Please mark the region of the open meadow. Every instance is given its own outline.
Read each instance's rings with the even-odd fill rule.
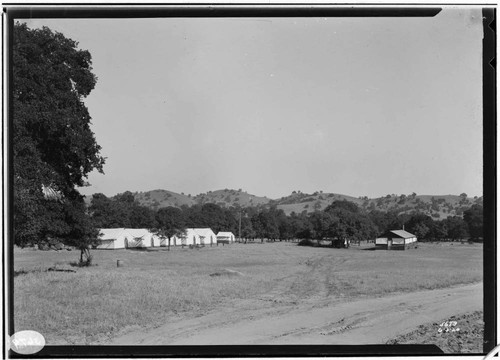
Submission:
[[[197,249],[179,248],[141,251],[135,250],[93,250],[94,266],[82,268],[69,264],[78,260],[79,251],[45,251],[15,248],[14,253],[14,312],[15,330],[36,330],[44,335],[48,344],[106,344],[129,333],[151,330],[170,322],[188,322],[207,315],[217,317],[232,308],[234,314],[247,314],[250,318],[265,317],[266,312],[273,310],[300,312],[302,308],[330,308],[361,299],[382,299],[387,296],[480,283],[482,279],[482,248],[481,244],[439,243],[420,243],[417,248],[405,251],[373,250],[372,245],[342,249],[297,246],[297,243],[273,243],[235,244]],[[239,271],[242,276],[209,276],[224,269]],[[117,260],[122,260],[124,267],[117,267]],[[478,303],[478,310],[482,310],[482,303]]]

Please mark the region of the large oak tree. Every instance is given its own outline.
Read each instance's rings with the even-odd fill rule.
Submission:
[[[91,118],[83,100],[96,85],[96,77],[92,72],[91,54],[87,51],[78,49],[78,43],[46,27],[39,29],[29,29],[26,24],[15,23],[13,33],[12,56],[13,79],[11,96],[13,100],[11,137],[13,153],[14,227],[14,242],[21,246],[43,242],[50,238],[55,238],[84,250],[96,238],[96,232],[86,213],[83,199],[77,188],[86,185],[87,176],[94,168],[101,172],[104,160],[91,128]],[[58,194],[51,197],[47,193]]]

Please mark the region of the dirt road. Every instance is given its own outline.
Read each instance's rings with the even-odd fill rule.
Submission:
[[[382,344],[398,335],[411,331],[419,325],[441,320],[450,316],[482,309],[482,283],[478,283],[451,288],[423,291],[377,298],[363,299],[350,302],[326,303],[280,303],[270,302],[265,306],[254,301],[235,302],[224,310],[189,319],[175,319],[161,327],[150,331],[134,331],[114,339],[112,344],[157,345],[207,345],[260,344]]]

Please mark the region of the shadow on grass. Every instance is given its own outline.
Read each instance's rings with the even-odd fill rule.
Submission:
[[[38,271],[36,270],[27,271],[25,270],[14,270],[14,272],[13,276],[16,277],[21,275],[25,275],[29,273],[36,272]]]
[[[126,249],[134,252],[145,252],[149,251],[148,248],[144,247],[131,247]]]
[[[72,267],[76,267],[80,268],[85,267],[91,267],[98,266],[98,264],[94,264],[94,263],[89,264],[85,262],[81,263],[80,261],[73,261],[68,264]],[[52,271],[66,271],[75,272],[75,270],[67,269],[58,269]]]
[[[70,269],[58,268],[54,266],[43,270],[42,269],[28,270],[20,269],[22,270],[14,270],[13,276],[14,278],[22,275],[26,275],[32,273],[52,272],[67,272],[76,273],[76,270]]]
[[[49,268],[45,271],[62,272],[70,272],[75,273],[76,271],[77,270],[69,269],[60,268],[54,267],[50,267],[52,268]]]

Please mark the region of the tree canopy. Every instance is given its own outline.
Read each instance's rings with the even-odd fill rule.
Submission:
[[[14,210],[14,242],[22,246],[43,241],[49,236],[72,242],[92,238],[94,230],[86,216],[82,197],[76,188],[85,185],[88,174],[95,169],[102,172],[104,159],[100,154],[101,150],[90,127],[91,118],[83,100],[96,85],[96,77],[92,72],[91,54],[87,51],[78,49],[78,43],[46,27],[39,29],[29,29],[26,24],[15,23],[13,33],[12,60],[13,72],[12,95],[13,100],[12,119]],[[49,188],[59,195],[59,199],[51,199],[44,195],[42,188]]]

